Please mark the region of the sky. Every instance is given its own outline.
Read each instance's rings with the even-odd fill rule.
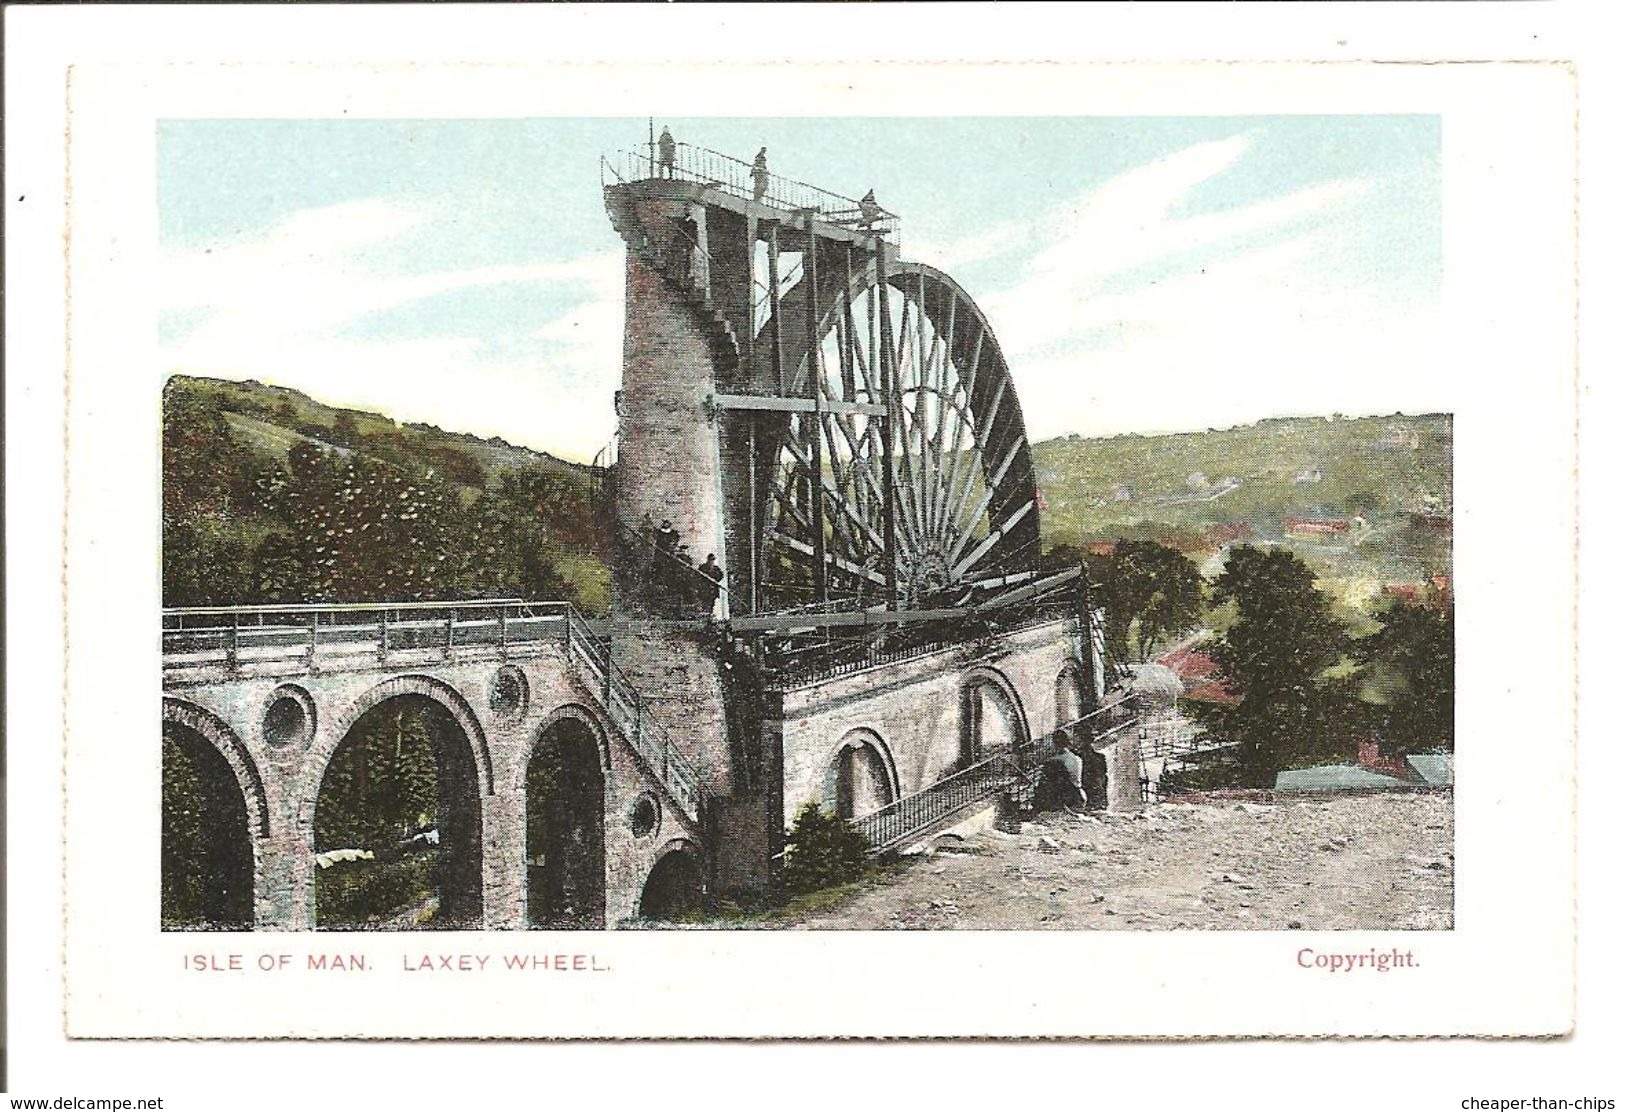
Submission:
[[[853,197],[869,189],[901,220],[902,255],[944,268],[985,312],[1009,362],[1031,439],[1225,427],[1271,416],[1414,412],[1437,407],[1438,310],[1442,279],[1439,119],[1431,115],[1225,118],[661,119],[678,139],[748,159],[765,144],[773,172]],[[648,120],[554,118],[521,120],[166,120],[158,128],[160,346],[168,371],[293,386],[324,402],[369,409],[586,460],[612,438],[624,324],[623,247],[602,210],[599,155],[645,145]]]

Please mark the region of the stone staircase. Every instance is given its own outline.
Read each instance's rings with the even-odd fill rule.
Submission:
[[[653,237],[622,186],[611,185],[604,188],[605,206],[612,225],[636,257],[661,276],[666,285],[681,295],[694,314],[720,368],[735,369],[741,364],[744,350],[733,324],[711,297],[707,288],[695,282],[692,274],[675,273],[671,263],[673,245],[700,254],[698,245],[684,240],[682,234],[674,225],[663,242]],[[707,268],[715,264],[706,255]]]

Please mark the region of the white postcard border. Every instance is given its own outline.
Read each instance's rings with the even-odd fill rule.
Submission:
[[[1561,65],[1470,66],[720,66],[368,67],[79,67],[72,76],[72,306],[69,434],[67,855],[67,1020],[72,1036],[572,1037],[1377,1034],[1553,1034],[1568,1030],[1573,1014],[1574,298],[1572,77]],[[912,114],[1234,115],[1334,112],[1437,112],[1444,118],[1446,293],[1441,389],[1455,415],[1458,656],[1457,928],[1450,932],[1245,933],[867,933],[643,932],[594,935],[174,935],[157,931],[157,386],[162,380],[149,278],[156,245],[153,122],[161,117],[566,115],[591,102],[595,115],[732,115],[742,86],[760,115]],[[511,952],[591,953],[610,972],[425,978],[390,966],[419,952],[500,955]],[[184,973],[180,958],[191,951],[302,955],[362,949],[378,963],[368,975]],[[1355,951],[1396,946],[1418,953],[1418,970],[1331,978],[1296,966],[1301,947]],[[1519,593],[1534,578],[1550,590]]]

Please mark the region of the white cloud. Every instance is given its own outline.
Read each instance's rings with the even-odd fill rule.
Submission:
[[[1372,188],[1365,180],[1339,179],[1187,215],[1180,212],[1199,188],[1242,166],[1255,145],[1248,135],[1189,147],[1106,181],[1033,225],[1046,229],[1040,250],[1008,268],[1008,282],[978,297],[1009,360],[1032,437],[1225,426],[1276,414],[1380,411],[1436,405],[1427,371],[1437,352],[1431,305],[1400,305],[1346,264],[1340,228]],[[1015,238],[1015,226],[999,226],[937,249],[942,259],[983,259]]]
[[[399,419],[433,422],[449,429],[496,436],[587,459],[614,431],[610,399],[619,377],[622,294],[618,251],[563,260],[445,269],[412,275],[393,272],[374,256],[383,249],[398,257],[404,237],[433,234],[433,213],[427,209],[383,200],[300,211],[260,237],[165,253],[161,260],[161,304],[168,309],[207,309],[198,325],[165,345],[164,355],[171,370],[202,375],[257,379],[303,390],[327,402],[385,410]],[[517,321],[514,335],[357,338],[339,330],[369,315],[459,290],[505,285],[535,286],[540,321]]]

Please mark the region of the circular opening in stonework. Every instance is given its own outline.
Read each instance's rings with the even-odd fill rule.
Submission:
[[[528,684],[522,671],[513,665],[508,665],[499,669],[492,682],[490,694],[490,703],[494,712],[505,717],[516,717],[522,715],[528,703]]]
[[[308,740],[314,725],[314,708],[305,692],[291,688],[279,688],[272,696],[267,706],[262,722],[262,735],[268,744],[279,747]]]
[[[629,817],[631,829],[634,836],[642,838],[654,835],[658,829],[661,815],[659,804],[651,794],[645,792],[632,804]]]

